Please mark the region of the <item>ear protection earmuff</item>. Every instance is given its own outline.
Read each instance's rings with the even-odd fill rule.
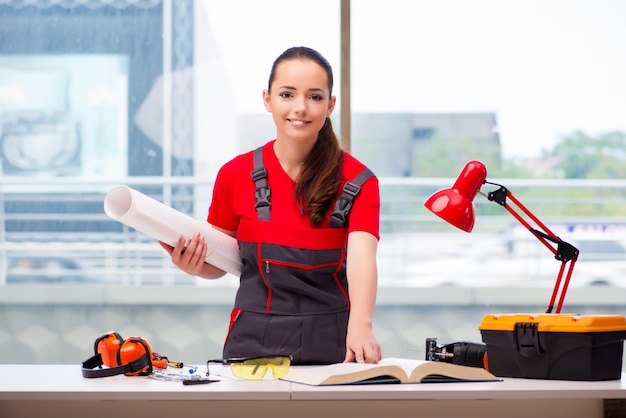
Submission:
[[[146,376],[151,374],[153,369],[153,354],[149,344],[144,338],[133,336],[125,340],[116,332],[109,332],[96,339],[94,345],[94,355],[82,363],[82,375],[87,378],[106,377],[120,374],[124,374],[128,376]],[[103,365],[108,368],[102,368]]]

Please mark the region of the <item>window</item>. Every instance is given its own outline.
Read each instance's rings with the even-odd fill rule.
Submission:
[[[194,365],[219,355],[226,328],[198,318],[221,317],[227,325],[236,278],[207,282],[179,272],[154,240],[106,217],[102,198],[114,185],[127,184],[201,220],[206,218],[214,176],[223,162],[272,138],[275,128],[260,99],[274,58],[291,45],[308,45],[321,51],[335,68],[336,93],[340,102],[340,0],[297,2],[282,0],[0,0],[0,299],[5,317],[0,334],[8,336],[0,344],[10,362],[71,363],[90,354],[105,317],[113,327],[154,334],[153,348],[171,347],[164,354]],[[490,179],[503,178],[516,195],[549,226],[562,227],[583,252],[572,282],[595,313],[610,312],[624,300],[614,279],[624,277],[623,243],[607,232],[623,231],[626,221],[625,180],[626,85],[622,43],[625,38],[626,3],[619,0],[569,0],[509,2],[494,0],[360,0],[351,2],[351,151],[380,177],[382,203],[382,238],[379,245],[380,296],[376,319],[391,337],[382,342],[386,356],[405,356],[436,329],[440,342],[477,338],[476,329],[486,306],[544,309],[559,264],[500,207],[477,196],[475,203],[479,214],[473,234],[460,232],[427,212],[422,203],[436,189],[449,187],[467,160],[477,158],[487,163]],[[60,350],[48,350],[55,341],[70,341]],[[607,293],[585,292],[588,286],[602,286]],[[521,287],[533,287],[532,292],[510,291]]]
[[[625,179],[623,148],[626,144],[626,86],[623,75],[626,71],[621,44],[626,34],[619,22],[626,14],[626,6],[618,1],[557,1],[503,2],[495,0],[465,1],[461,0],[427,1],[391,0],[383,6],[377,0],[352,1],[352,88],[353,151],[381,176],[408,178],[383,187],[383,229],[386,233],[381,241],[381,283],[427,287],[449,284],[460,286],[500,285],[509,286],[545,283],[544,275],[554,281],[559,265],[528,231],[520,231],[520,238],[536,248],[513,261],[506,250],[514,219],[500,207],[479,196],[474,200],[478,216],[471,236],[449,226],[424,209],[423,202],[435,190],[450,186],[467,161],[478,158],[488,166],[488,180],[509,179],[502,182],[547,225],[564,224],[582,226],[593,221],[605,225],[623,225],[626,221],[623,184],[615,185],[602,179]],[[586,286],[593,282],[593,269],[586,269],[587,246],[581,243],[581,255],[571,286]],[[612,239],[599,228],[591,235],[595,240]],[[450,178],[427,186],[426,179]]]
[[[323,52],[335,67],[336,87],[341,83],[339,68],[339,3],[335,0],[318,1],[313,9],[283,1],[92,1],[82,2],[3,2],[0,6],[0,161],[3,179],[2,200],[3,282],[25,252],[29,258],[64,253],[64,247],[77,247],[81,251],[78,272],[90,283],[91,271],[99,269],[104,283],[188,283],[151,239],[107,218],[102,211],[103,194],[113,185],[124,182],[202,220],[206,216],[212,180],[223,162],[272,138],[273,125],[260,100],[273,59],[291,45],[309,45]],[[429,178],[454,177],[470,157],[485,160],[492,176],[523,178],[541,173],[550,178],[577,171],[572,164],[596,165],[617,176],[618,163],[596,164],[604,153],[619,159],[619,140],[611,142],[603,135],[624,133],[624,63],[619,52],[624,6],[616,1],[534,2],[512,5],[492,0],[425,2],[394,0],[382,6],[375,0],[352,2],[352,152],[374,169],[383,181],[383,230],[386,235],[381,244],[381,283],[394,283],[404,276],[408,282],[429,286],[429,279],[419,280],[421,262],[434,256],[459,257],[449,240],[464,241],[462,256],[474,261],[476,241],[493,241],[492,251],[505,247],[502,236],[512,221],[504,215],[478,221],[480,238],[459,236],[424,211],[422,201],[439,185],[427,184]],[[550,187],[536,183],[531,186],[521,185],[515,191],[548,222],[567,217],[608,216],[607,222],[621,223],[624,211],[607,211],[624,201],[618,190],[600,185],[581,191],[560,184]],[[581,140],[576,132],[584,132],[582,144],[606,144],[578,162],[570,158],[568,167],[561,167],[566,146]],[[491,216],[503,213],[477,199],[478,210]],[[400,240],[405,248],[399,255],[385,245]],[[396,176],[416,180],[395,184]]]
[[[0,283],[19,283],[22,276],[51,282],[64,281],[58,269],[44,268],[52,263],[76,261],[71,272],[61,269],[75,282],[93,282],[95,277],[105,284],[135,284],[139,283],[188,284],[189,277],[176,269],[154,240],[104,216],[102,204],[105,193],[119,183],[127,184],[199,219],[206,218],[212,182],[220,165],[235,155],[274,137],[273,124],[262,103],[261,92],[266,86],[272,62],[286,47],[305,44],[321,51],[336,68],[336,82],[339,86],[339,10],[337,0],[318,1],[314,8],[279,0],[264,2],[241,0],[236,2],[180,0],[107,1],[103,0],[75,1],[8,1],[0,3],[0,158],[2,229]],[[23,271],[31,265],[32,274]]]

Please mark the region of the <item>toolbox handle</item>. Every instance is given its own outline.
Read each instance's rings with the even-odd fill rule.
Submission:
[[[538,331],[539,323],[537,322],[516,322],[514,326],[513,338],[515,347],[518,353],[523,356],[528,357],[541,355],[545,351],[541,348],[539,340],[539,329]]]

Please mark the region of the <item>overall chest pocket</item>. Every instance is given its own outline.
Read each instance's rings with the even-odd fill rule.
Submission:
[[[345,274],[344,258],[345,252],[341,249],[316,250],[300,249],[268,244],[259,244],[259,269],[261,276],[271,295],[270,312],[278,312],[321,313],[345,310],[348,306],[347,282]]]

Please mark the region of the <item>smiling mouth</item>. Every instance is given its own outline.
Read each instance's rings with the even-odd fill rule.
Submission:
[[[292,125],[297,126],[304,126],[308,124],[309,122],[304,120],[294,119],[288,119],[288,120]]]

